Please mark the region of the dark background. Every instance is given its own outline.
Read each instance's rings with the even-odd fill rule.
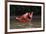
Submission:
[[[33,15],[37,16],[41,16],[41,6],[30,6],[18,5],[10,5],[10,16],[17,16],[22,15],[27,12],[32,12],[33,10]]]

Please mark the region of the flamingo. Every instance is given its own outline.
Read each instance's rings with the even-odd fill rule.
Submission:
[[[29,13],[28,12],[22,15],[23,16],[16,17],[17,20],[21,22],[29,22],[27,21],[32,20],[33,12]]]

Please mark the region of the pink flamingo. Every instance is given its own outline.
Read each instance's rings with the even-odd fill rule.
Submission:
[[[22,22],[29,22],[27,21],[32,20],[33,12],[29,13],[26,13],[21,16],[15,18],[19,21]]]

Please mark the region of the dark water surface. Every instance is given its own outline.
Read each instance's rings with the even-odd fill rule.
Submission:
[[[36,19],[36,17],[32,19],[33,20],[25,23],[17,21],[14,17],[14,19],[10,19],[10,29],[14,29],[25,28],[40,28],[41,26],[41,20],[38,16]]]

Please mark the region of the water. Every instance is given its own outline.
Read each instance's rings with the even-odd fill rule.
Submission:
[[[14,17],[14,19],[11,19],[10,22],[10,29],[15,29],[26,28],[40,28],[41,26],[41,22],[40,18],[33,18],[32,21],[26,22],[25,23],[17,21]]]

